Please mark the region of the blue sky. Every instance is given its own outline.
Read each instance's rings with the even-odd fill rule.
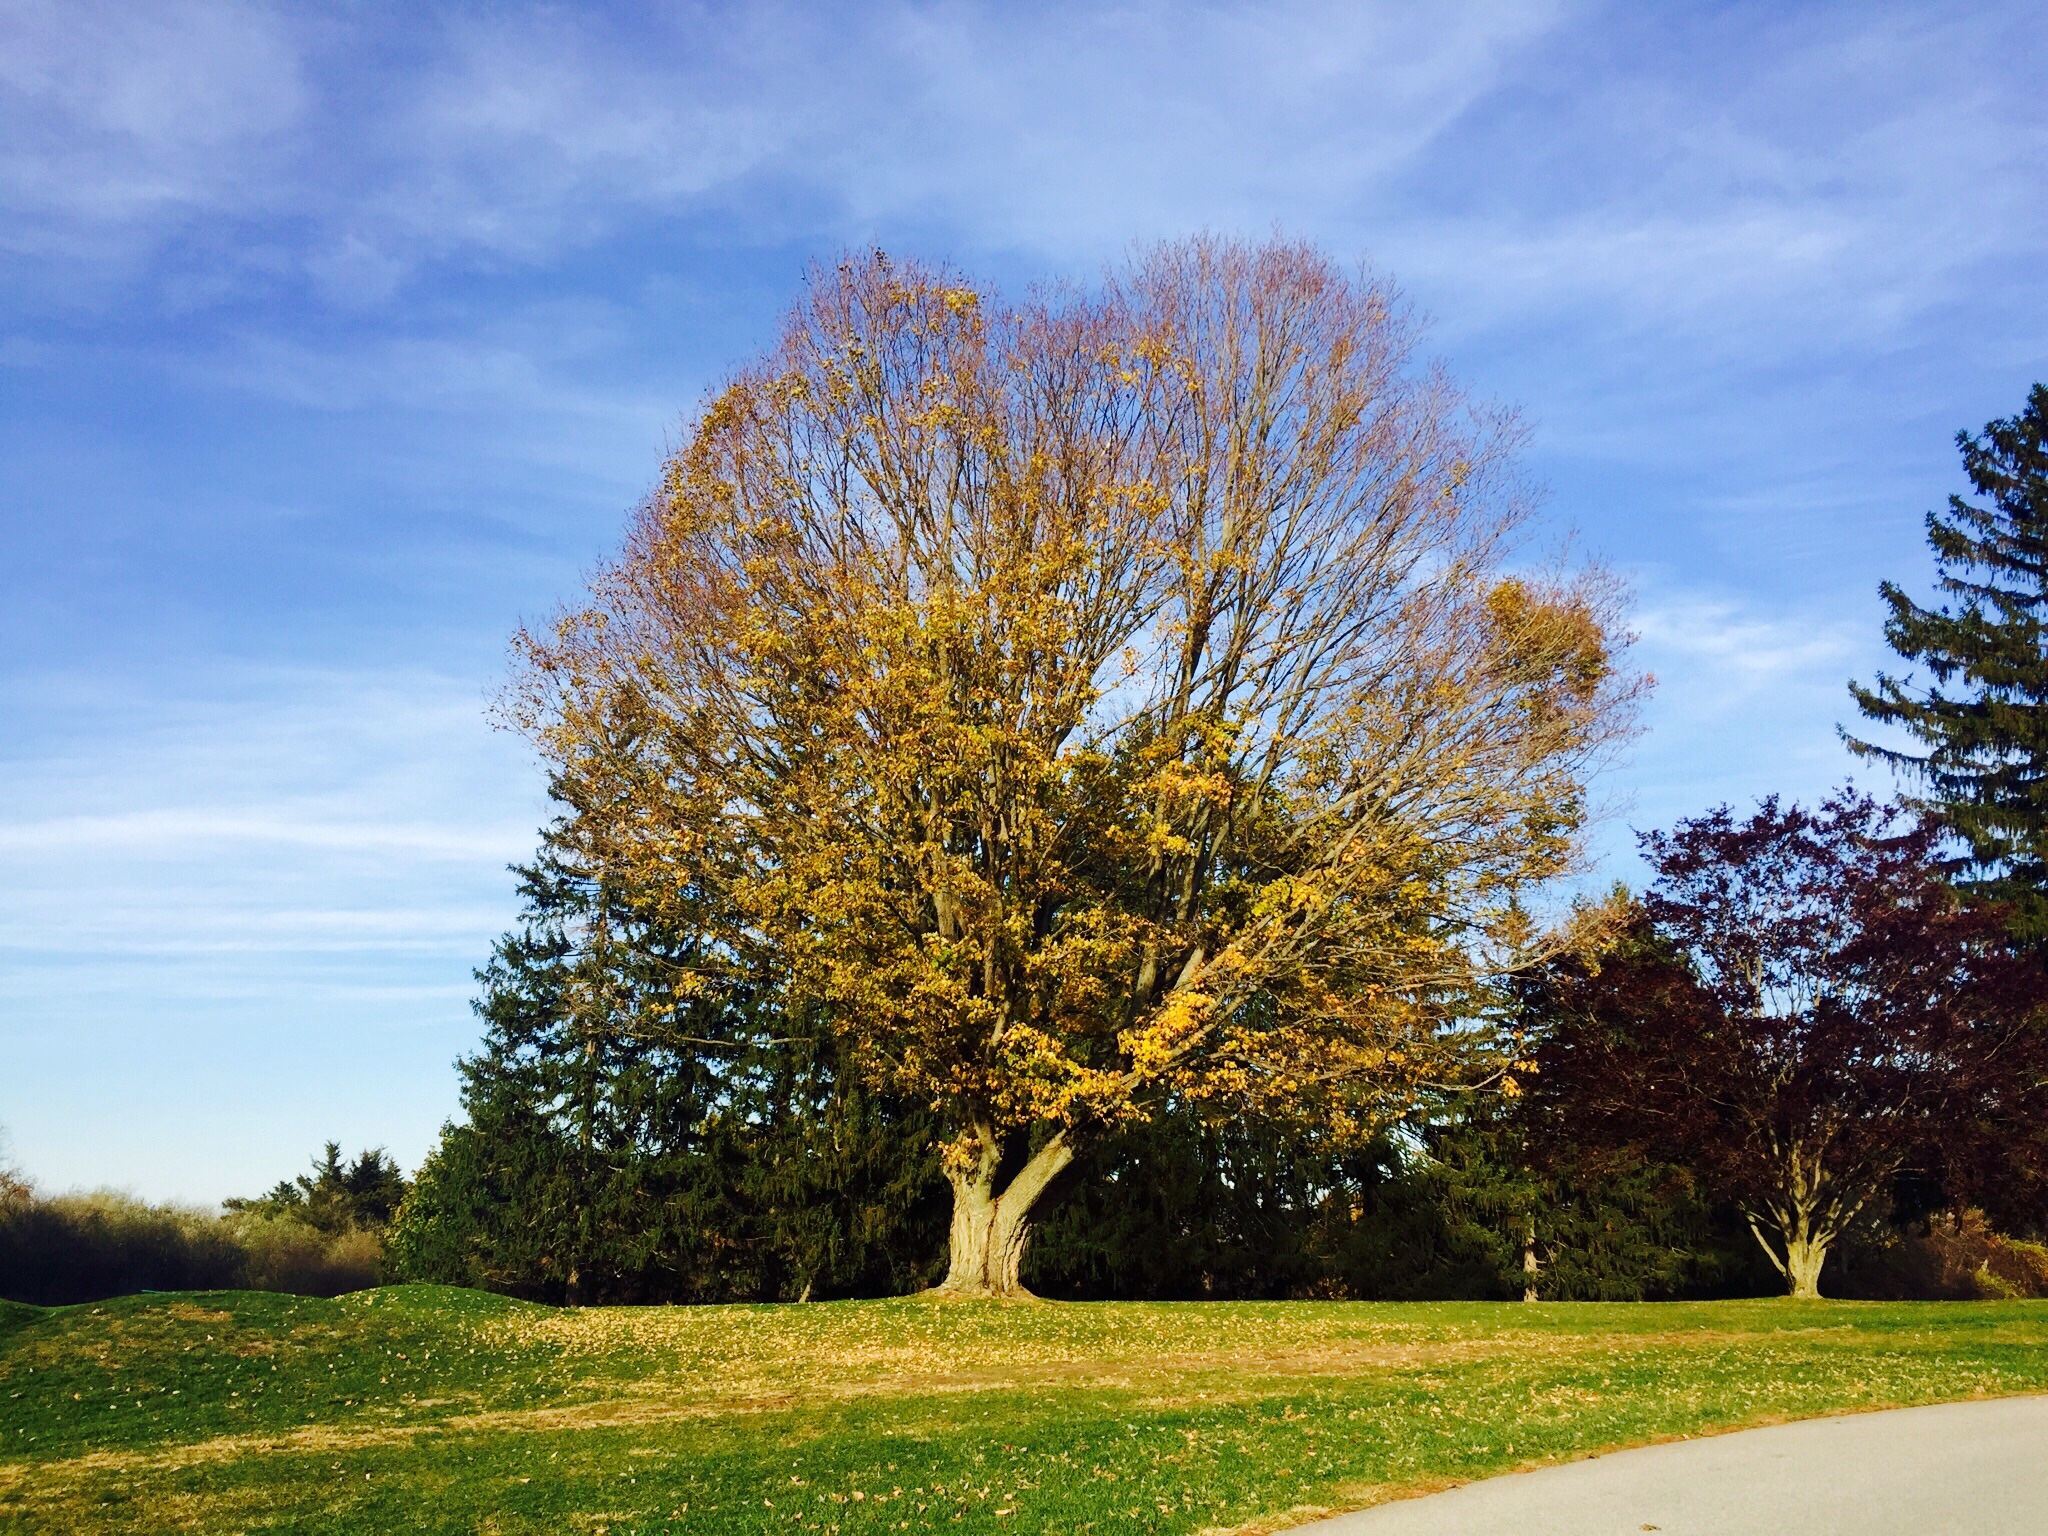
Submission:
[[[1843,777],[1844,681],[1882,664],[1875,583],[1927,578],[1920,516],[1960,485],[1952,434],[2014,411],[2048,360],[2048,51],[2034,6],[1559,4],[417,6],[0,0],[0,1107],[13,1159],[47,1188],[100,1184],[204,1201],[273,1183],[330,1136],[417,1161],[457,1102],[451,1060],[476,1041],[470,973],[515,913],[506,863],[527,853],[544,808],[539,769],[484,717],[517,622],[549,612],[609,550],[693,401],[768,336],[808,262],[859,244],[951,260],[997,284],[1096,272],[1132,242],[1207,230],[1302,235],[1393,276],[1432,319],[1431,346],[1475,394],[1522,407],[1550,521],[1631,581],[1641,658],[1661,680],[1642,741],[1607,780],[1606,873],[1629,876],[1628,829],[1773,790],[1806,797]]]

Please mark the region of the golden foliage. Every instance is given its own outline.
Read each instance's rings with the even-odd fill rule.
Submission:
[[[1413,330],[1385,285],[1351,279],[1310,249],[1201,239],[1153,250],[1088,295],[1063,291],[1004,305],[952,274],[870,256],[815,275],[776,346],[708,401],[585,609],[522,641],[526,666],[513,706],[581,806],[591,855],[650,902],[717,914],[716,955],[825,1009],[869,1073],[952,1109],[971,1146],[1015,1129],[1115,1122],[1171,1092],[1341,1118],[1400,1104],[1445,1074],[1471,1037],[1446,1028],[1490,978],[1558,941],[1530,922],[1524,898],[1574,860],[1589,764],[1627,725],[1640,683],[1620,662],[1616,591],[1599,573],[1511,569],[1522,504],[1511,470],[1514,423],[1470,409],[1439,374],[1412,366]],[[724,984],[711,965],[682,988]]]

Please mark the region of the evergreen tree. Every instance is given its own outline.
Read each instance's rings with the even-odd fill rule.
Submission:
[[[1186,1103],[1172,1103],[1151,1120],[1132,1124],[1102,1139],[1087,1152],[1088,1179],[1077,1181],[1050,1210],[1024,1260],[1027,1283],[1040,1294],[1077,1299],[1260,1299],[1331,1293],[1331,1256],[1326,1217],[1332,1205],[1347,1205],[1351,1160],[1327,1139],[1255,1117],[1223,1117]]]
[[[909,1106],[880,1103],[839,1070],[830,1035],[814,1021],[785,1019],[739,976],[720,989],[676,990],[679,973],[706,970],[693,937],[648,920],[577,856],[572,817],[547,833],[539,859],[519,872],[526,916],[480,973],[484,1046],[459,1064],[465,1120],[445,1127],[391,1233],[388,1264],[396,1274],[572,1303],[743,1300],[904,1291],[924,1282],[943,1251],[943,1194],[926,1124]]]
[[[321,1156],[312,1160],[312,1173],[279,1182],[262,1196],[230,1198],[222,1203],[229,1212],[249,1212],[263,1216],[288,1216],[331,1236],[353,1231],[377,1231],[386,1226],[401,1203],[409,1187],[400,1167],[380,1148],[363,1150],[352,1163],[342,1159],[339,1142],[327,1141]]]
[[[1880,673],[1873,687],[1850,684],[1856,704],[1872,721],[1901,728],[1926,750],[1891,749],[1843,733],[1851,750],[1910,773],[1926,786],[1920,805],[1935,812],[1967,845],[1975,876],[1964,884],[2012,905],[2016,930],[2036,939],[2048,938],[2048,385],[2036,383],[2019,415],[1989,424],[1980,436],[1957,435],[1965,471],[1982,504],[1951,495],[1946,513],[1929,513],[1925,523],[1938,568],[1939,606],[1922,608],[1890,581],[1879,588],[1889,610],[1884,631],[1892,649],[1932,678],[1926,687]]]
[[[1492,1278],[1490,1293],[1524,1300],[1633,1301],[1768,1290],[1770,1283],[1750,1258],[1733,1210],[1716,1210],[1689,1169],[1642,1150],[1627,1158],[1606,1157],[1583,1143],[1570,1096],[1546,1091],[1539,1073],[1520,1100],[1476,1102],[1466,1117],[1442,1128],[1431,1143],[1431,1194],[1455,1248],[1487,1258]]]
[[[1303,1297],[1423,1300],[1523,1297],[1532,1287],[1542,1300],[1636,1300],[1759,1287],[1740,1245],[1749,1241],[1725,1214],[1711,1211],[1685,1170],[1646,1157],[1608,1163],[1572,1155],[1567,1107],[1533,1085],[1520,1100],[1470,1093],[1435,1104],[1427,1119],[1356,1144],[1257,1119],[1206,1117],[1183,1105],[1108,1139],[1091,1155],[1092,1178],[1077,1185],[1046,1219],[1025,1264],[1028,1283],[1041,1294],[1071,1298],[1248,1299]]]

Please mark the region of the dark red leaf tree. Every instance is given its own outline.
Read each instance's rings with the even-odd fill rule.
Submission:
[[[2000,908],[1962,903],[1943,878],[1939,829],[1845,787],[1813,812],[1768,798],[1746,819],[1724,807],[1639,839],[1657,875],[1628,938],[1600,965],[1558,968],[1541,991],[1548,1026],[1535,1053],[1544,1098],[1573,1106],[1572,1134],[1591,1144],[1687,1160],[1707,1187],[1737,1205],[1793,1296],[1816,1297],[1827,1252],[1860,1216],[1877,1208],[1903,1167],[1931,1156],[1960,1178],[1987,1165],[1978,1147],[1962,1145],[1997,1121],[2038,1116],[2048,1092],[2042,1015],[2048,994],[2039,962],[2014,944]]]

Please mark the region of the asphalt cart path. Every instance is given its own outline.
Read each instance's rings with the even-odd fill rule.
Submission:
[[[1975,1401],[1813,1420],[1636,1449],[1488,1480],[1295,1528],[1289,1536],[1641,1536],[1983,1536],[2048,1536],[2048,1396]]]

